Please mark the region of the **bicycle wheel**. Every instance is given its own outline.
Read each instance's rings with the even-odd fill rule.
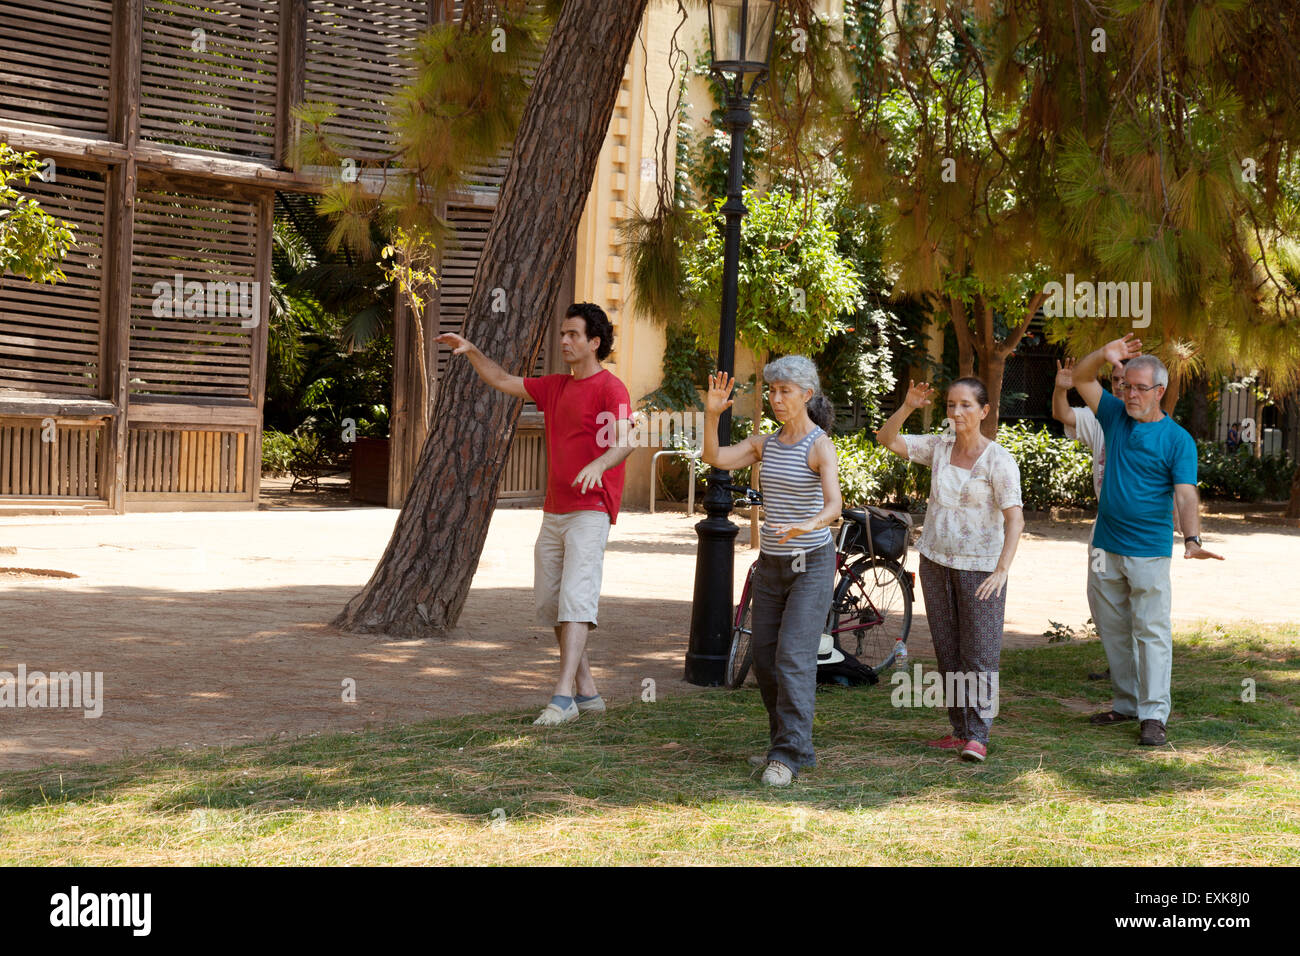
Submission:
[[[747,575],[740,602],[736,611],[732,637],[728,655],[725,683],[728,688],[738,688],[742,686],[748,674],[752,661],[752,631],[751,622],[753,569],[752,566]]]
[[[834,620],[832,633],[836,636],[843,650],[878,672],[888,668],[894,661],[896,641],[906,642],[912,618],[912,595],[901,568],[893,562],[865,557],[841,569],[833,598],[832,613]]]

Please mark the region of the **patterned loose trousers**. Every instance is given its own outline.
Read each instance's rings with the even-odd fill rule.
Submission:
[[[1007,589],[986,600],[977,599],[974,593],[991,572],[948,568],[919,555],[919,568],[927,618],[938,663],[947,690],[956,684],[958,675],[965,678],[962,687],[979,687],[981,694],[996,693]],[[951,699],[947,701],[953,735],[963,740],[975,740],[987,746],[996,701],[970,701],[968,692],[961,704]]]

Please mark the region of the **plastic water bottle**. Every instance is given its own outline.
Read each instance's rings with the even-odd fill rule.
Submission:
[[[894,656],[893,667],[896,669],[902,669],[906,668],[907,664],[908,651],[905,643],[901,638],[895,641],[894,650]]]

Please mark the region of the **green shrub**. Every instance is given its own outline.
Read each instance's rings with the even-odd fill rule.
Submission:
[[[1091,476],[1092,452],[1076,441],[1052,435],[1048,429],[1019,423],[1000,425],[997,441],[1010,452],[1020,469],[1022,498],[1025,508],[1046,510],[1053,506],[1095,505]],[[842,497],[846,507],[888,503],[903,507],[920,508],[929,497],[931,469],[905,461],[875,441],[874,431],[865,428],[858,432],[834,436]],[[748,419],[734,418],[732,430],[733,445],[747,436],[753,427]],[[749,483],[750,468],[735,471],[731,479],[738,484]],[[775,432],[780,424],[765,417],[762,423],[762,432]],[[701,461],[696,462],[697,479],[704,481],[710,469]]]
[[[1033,427],[1023,422],[1000,424],[996,439],[1014,458],[1019,468],[1023,504],[1026,509],[1046,510],[1054,506],[1077,506],[1096,503],[1091,474],[1093,456],[1088,448],[1075,440],[1053,435],[1045,426]]]
[[[1092,454],[1076,441],[1054,436],[1045,428],[1036,428],[1020,423],[1001,425],[997,441],[1009,451],[1019,466],[1023,504],[1028,509],[1047,509],[1053,506],[1082,505],[1095,502],[1091,479]],[[931,469],[924,466],[914,466],[876,443],[872,432],[865,431],[836,438],[842,494],[847,504],[892,502],[919,505],[929,497]]]
[[[262,436],[262,475],[279,476],[287,473],[289,463],[294,450],[294,440],[292,436],[272,429],[265,429]]]
[[[1020,471],[1022,499],[1025,509],[1046,510],[1054,506],[1097,506],[1091,479],[1092,452],[1078,441],[1053,435],[1047,428],[1014,421],[999,426],[997,441],[1014,457]],[[837,452],[842,496],[846,506],[891,503],[919,508],[929,496],[931,469],[910,464],[876,443],[873,430],[832,436]],[[1255,458],[1245,446],[1232,455],[1218,442],[1198,441],[1198,485],[1204,497],[1229,498],[1242,501],[1281,500],[1288,498],[1297,462],[1285,454]],[[732,443],[737,443],[749,434],[753,426],[747,418],[733,418]],[[701,493],[710,468],[697,459],[695,469]],[[739,485],[749,483],[750,468],[733,473],[732,480]],[[780,427],[778,422],[763,418],[762,432],[774,432]]]
[[[1198,486],[1203,497],[1231,499],[1246,502],[1285,499],[1289,497],[1290,484],[1297,465],[1296,461],[1287,455],[1273,455],[1255,458],[1249,445],[1244,445],[1231,453],[1220,443],[1202,440],[1197,442],[1198,452]]]
[[[301,427],[292,434],[287,434],[270,429],[264,430],[262,445],[262,474],[270,476],[281,476],[288,473],[290,464],[295,455],[302,454],[308,456],[314,453],[321,444],[319,436],[307,427]]]
[[[902,505],[918,505],[929,496],[930,468],[914,467],[875,441],[874,432],[865,429],[856,433],[834,437],[837,454],[841,493],[846,506],[858,506],[890,502]]]

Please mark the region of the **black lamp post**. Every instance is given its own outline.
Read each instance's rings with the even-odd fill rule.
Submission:
[[[710,0],[708,7],[712,70],[720,75],[725,88],[724,121],[731,135],[727,202],[721,207],[726,221],[718,360],[719,370],[733,375],[741,219],[747,211],[742,200],[742,165],[745,133],[752,124],[751,104],[755,88],[767,74],[778,5],[777,0]],[[713,468],[704,502],[707,517],[696,525],[698,540],[690,641],[685,663],[685,679],[695,685],[716,686],[724,682],[731,633],[734,562],[733,544],[739,528],[728,519],[732,506],[729,472]],[[719,425],[720,441],[729,443],[731,427],[730,409],[722,413]]]

